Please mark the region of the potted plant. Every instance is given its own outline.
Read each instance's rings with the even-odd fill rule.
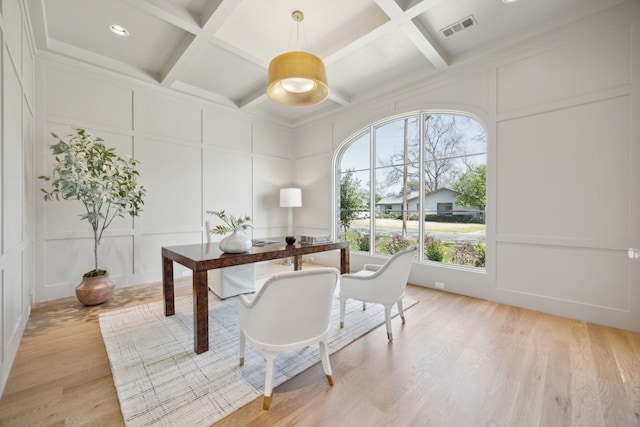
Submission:
[[[51,133],[58,142],[50,147],[55,158],[51,174],[38,178],[51,183],[51,190],[42,189],[45,201],[52,200],[78,200],[84,205],[86,212],[80,215],[81,219],[88,221],[93,231],[94,245],[94,269],[84,274],[82,283],[76,288],[76,294],[80,302],[86,305],[94,305],[103,303],[112,295],[115,285],[110,279],[106,270],[99,268],[98,251],[103,234],[115,218],[127,215],[136,216],[141,212],[145,189],[136,182],[139,174],[136,168],[138,161],[131,159],[126,160],[115,154],[115,149],[106,147],[103,143],[103,139],[95,136],[83,129],[74,128],[75,133],[62,137]]]
[[[208,231],[212,234],[224,235],[232,231],[232,234],[219,242],[219,247],[223,252],[230,253],[238,253],[247,252],[252,246],[251,240],[245,235],[238,234],[239,230],[243,232],[248,229],[252,228],[250,216],[245,215],[236,217],[236,216],[227,214],[224,210],[216,211],[210,210],[206,213],[216,216],[224,222],[224,224],[219,224]]]

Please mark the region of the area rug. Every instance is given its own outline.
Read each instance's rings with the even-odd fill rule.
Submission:
[[[191,297],[180,297],[175,300],[175,316],[164,317],[162,301],[100,314],[99,323],[109,360],[125,424],[130,427],[147,426],[209,426],[262,395],[264,391],[265,361],[261,353],[247,343],[244,366],[239,366],[238,345],[238,296],[221,301],[210,299],[209,316],[210,350],[199,355],[193,352],[193,318]],[[331,354],[384,323],[383,305],[368,303],[366,312],[362,310],[362,302],[347,300],[345,328],[339,329],[339,299],[336,294],[333,302],[329,349]],[[274,387],[293,377],[320,361],[318,345],[301,350],[283,353],[275,360]],[[406,296],[403,305],[407,309],[418,302]],[[398,315],[394,305],[393,316]]]

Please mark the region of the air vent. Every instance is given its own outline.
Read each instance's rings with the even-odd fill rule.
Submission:
[[[451,25],[440,30],[440,31],[445,37],[449,37],[456,33],[457,33],[476,24],[475,18],[471,15]]]

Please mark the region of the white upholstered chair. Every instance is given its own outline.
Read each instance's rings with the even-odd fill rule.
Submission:
[[[240,265],[215,269],[207,271],[208,277],[208,287],[213,293],[221,299],[225,299],[234,296],[242,294],[255,292],[256,284],[256,267],[255,263]],[[207,220],[206,225],[207,243],[211,243],[210,225]]]
[[[345,307],[347,298],[363,301],[363,311],[366,307],[366,302],[384,304],[387,334],[389,342],[393,340],[391,324],[391,310],[394,304],[397,304],[399,314],[404,324],[405,320],[402,303],[413,257],[416,248],[412,247],[394,254],[384,265],[370,264],[365,264],[364,269],[353,274],[343,274],[340,279],[340,327],[344,327]]]
[[[329,384],[333,385],[332,375],[326,339],[327,340],[332,302],[339,273],[335,268],[325,267],[314,269],[280,273],[267,280],[251,302],[244,294],[239,297],[240,365],[244,365],[245,345],[247,340],[264,354],[266,361],[266,376],[264,390],[263,409],[268,409],[271,401],[274,363],[279,353],[310,346],[319,342],[321,361]]]

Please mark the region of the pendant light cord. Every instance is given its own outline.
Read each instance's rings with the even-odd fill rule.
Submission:
[[[291,27],[289,39],[289,43],[288,50],[291,51],[291,41],[293,40],[294,26],[295,24],[295,47],[294,51],[300,51],[300,23],[303,22],[304,16],[301,11],[294,11],[292,14],[292,19],[294,23]],[[304,30],[304,23],[302,29],[304,38],[306,44],[306,33]]]

